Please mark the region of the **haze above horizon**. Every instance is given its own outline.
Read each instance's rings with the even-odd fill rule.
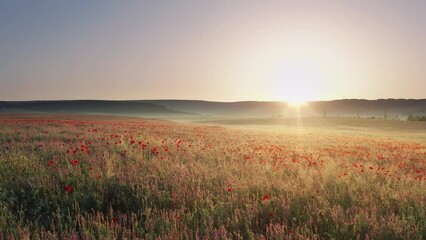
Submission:
[[[405,1],[173,1],[8,1],[0,1],[0,100],[45,100],[102,99],[118,100],[131,99],[195,99],[224,102],[237,101],[290,101],[295,103],[304,101],[341,99],[426,98],[426,1]]]

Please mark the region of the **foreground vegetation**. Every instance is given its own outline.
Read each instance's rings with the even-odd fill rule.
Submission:
[[[163,121],[92,117],[0,117],[0,239],[95,239],[253,239],[426,239],[426,144],[424,139],[393,138],[375,135],[305,132],[280,132],[225,128],[214,126],[179,124]]]

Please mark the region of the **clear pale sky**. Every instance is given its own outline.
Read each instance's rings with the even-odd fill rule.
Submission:
[[[118,1],[108,0],[38,1],[1,0],[0,5],[0,100],[101,99],[196,99],[220,101],[259,100],[325,100],[345,98],[426,98],[426,1],[416,0],[323,1],[319,0],[305,1],[201,1]]]

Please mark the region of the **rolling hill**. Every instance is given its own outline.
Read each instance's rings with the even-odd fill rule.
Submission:
[[[313,116],[344,117],[381,118],[405,120],[410,114],[417,115],[426,115],[426,99],[385,99],[373,100],[351,99],[342,99],[344,100],[322,101],[317,101],[309,102],[298,108],[296,108],[284,102],[259,102],[253,101],[231,102],[214,102],[195,100],[137,100],[115,101],[91,100],[47,101],[40,101],[0,102],[0,113],[64,113],[95,114],[152,117],[168,118],[179,117],[256,117],[266,118],[275,117]]]
[[[170,109],[164,106],[151,103],[138,102],[134,101],[114,101],[92,100],[71,100],[69,101],[34,101],[12,102],[0,102],[0,113],[51,113],[98,114],[132,116],[150,116],[173,115],[189,115],[185,113]]]
[[[294,117],[295,115],[308,116],[319,116],[340,117],[357,117],[358,113],[360,117],[367,118],[377,118],[384,117],[385,111],[387,118],[393,119],[406,119],[410,114],[419,115],[426,115],[426,99],[384,99],[374,100],[352,99],[342,99],[344,100],[322,101],[315,101],[309,102],[302,106],[298,109],[284,102],[257,102],[253,101],[237,102],[214,102],[191,100],[145,100],[139,102],[158,104],[178,111],[199,113],[199,114],[212,116],[235,117]]]

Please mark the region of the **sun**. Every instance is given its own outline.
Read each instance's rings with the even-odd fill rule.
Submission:
[[[302,99],[298,99],[297,98],[293,99],[286,101],[290,106],[297,108],[299,108],[307,104],[307,100]]]
[[[271,85],[270,95],[277,99],[287,102],[291,106],[296,107],[300,107],[306,104],[307,101],[311,101],[315,99],[320,99],[322,94],[323,84],[323,77],[321,69],[319,65],[311,62],[308,58],[304,59],[300,57],[292,60],[281,61],[277,66],[274,72],[270,76]]]

